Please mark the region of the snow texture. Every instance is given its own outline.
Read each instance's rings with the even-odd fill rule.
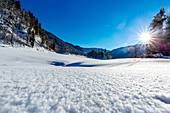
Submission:
[[[170,59],[126,59],[104,60],[89,59],[81,56],[59,54],[46,51],[44,52],[26,48],[14,48],[2,46],[0,48],[0,113],[21,113],[25,112],[32,113],[71,113],[90,112],[94,113],[105,112],[142,113],[166,113],[170,112]]]

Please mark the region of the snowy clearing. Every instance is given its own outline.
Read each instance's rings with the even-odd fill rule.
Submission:
[[[152,113],[162,112],[166,113],[170,112],[170,59],[126,59],[104,60],[89,59],[81,56],[57,54],[48,51],[43,52],[31,49],[24,49],[5,47],[0,47],[1,56],[0,57],[0,113],[16,113],[31,112],[48,113],[52,112],[63,113],[98,112],[123,112],[128,113],[135,112],[154,112]]]

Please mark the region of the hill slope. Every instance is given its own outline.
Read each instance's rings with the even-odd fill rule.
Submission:
[[[91,52],[93,50],[101,50],[98,48],[83,48],[79,46],[76,46],[70,43],[64,41],[57,37],[53,34],[47,31],[42,28],[40,22],[39,24],[38,18],[35,17],[31,11],[28,11],[28,12],[23,9],[20,8],[20,3],[19,1],[11,0],[0,0],[1,1],[0,8],[0,34],[0,44],[6,44],[11,45],[15,47],[26,47],[24,46],[35,48],[39,50],[44,49],[51,51],[54,51],[60,53],[68,53],[72,54],[81,55],[87,56],[89,52]],[[110,54],[106,52],[109,56]],[[98,57],[101,59],[102,59],[102,57]],[[110,58],[112,57],[107,57]]]
[[[68,53],[80,55],[87,55],[87,52],[82,48],[78,46],[75,46],[69,43],[63,41],[54,35],[49,32],[42,29],[41,25],[36,17],[29,10],[28,12],[23,9],[20,8],[20,3],[19,1],[9,0],[0,0],[0,25],[0,43],[3,44],[9,44],[13,46],[19,46],[24,47],[24,46],[36,48],[41,49],[53,50],[53,51],[61,53]]]
[[[47,31],[45,31],[45,32],[49,38],[50,39],[54,40],[55,42],[55,48],[56,52],[62,53],[66,53],[67,52],[68,53],[80,55],[86,55],[87,53],[82,47],[76,46],[70,43],[66,42],[63,41],[51,33]]]

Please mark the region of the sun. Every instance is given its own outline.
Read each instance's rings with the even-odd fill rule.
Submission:
[[[151,36],[149,32],[142,32],[144,33],[140,33],[139,38],[139,40],[143,43],[149,43],[151,39]]]

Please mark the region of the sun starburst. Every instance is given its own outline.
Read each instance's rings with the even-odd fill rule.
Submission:
[[[151,36],[149,32],[143,32],[139,34],[139,39],[142,43],[146,44],[150,42],[151,40]]]

